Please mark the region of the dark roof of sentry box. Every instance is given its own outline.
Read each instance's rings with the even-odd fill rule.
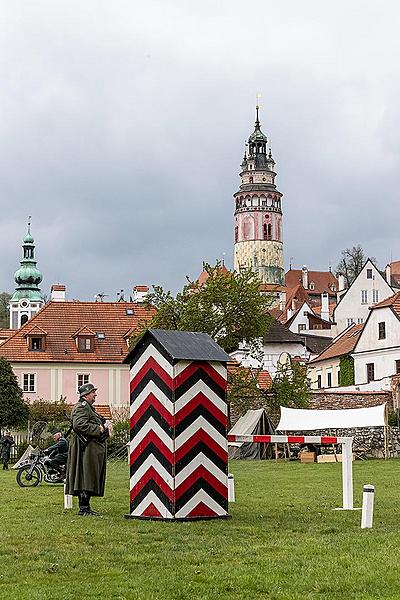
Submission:
[[[129,362],[132,357],[146,339],[149,336],[153,337],[165,350],[172,360],[192,360],[211,361],[230,362],[232,359],[207,333],[156,329],[149,328],[140,338],[138,338],[134,343],[124,361],[125,363]]]

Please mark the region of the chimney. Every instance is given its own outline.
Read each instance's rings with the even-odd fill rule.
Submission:
[[[341,291],[345,289],[345,279],[343,274],[342,273],[338,273],[338,291]]]
[[[147,296],[149,292],[149,287],[145,285],[138,285],[133,288],[133,302],[139,303],[143,303],[145,301]]]
[[[330,321],[329,306],[329,296],[327,292],[321,294],[321,318],[326,321]]]
[[[53,284],[51,288],[51,301],[64,302],[65,302],[66,298],[66,287],[65,285],[57,284]]]
[[[392,265],[388,264],[385,269],[385,277],[388,284],[391,285],[391,266]]]
[[[305,290],[306,289],[307,291],[308,287],[308,270],[307,266],[303,266],[302,271],[302,284]]]

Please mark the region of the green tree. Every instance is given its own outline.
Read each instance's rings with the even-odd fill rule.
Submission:
[[[23,426],[27,422],[28,416],[28,407],[23,398],[23,393],[19,385],[16,377],[12,370],[10,363],[4,358],[0,356],[0,430],[7,428]]]
[[[294,408],[307,408],[311,395],[311,382],[307,376],[307,370],[305,366],[295,362],[293,362],[279,365],[270,390],[270,404],[271,418],[277,418],[279,415],[279,407],[282,406]]]
[[[0,328],[9,328],[9,308],[8,308],[10,300],[12,296],[6,292],[0,292]]]
[[[360,273],[368,257],[365,254],[360,245],[357,245],[342,251],[340,260],[336,268],[336,277],[341,273],[344,277],[348,288]],[[371,257],[371,261],[375,264],[377,259]]]
[[[347,386],[354,385],[355,381],[354,363],[354,359],[349,355],[344,355],[340,357],[340,386]]]
[[[242,341],[249,343],[256,338],[262,337],[268,329],[271,319],[267,311],[272,302],[272,295],[260,292],[260,280],[250,269],[232,273],[222,268],[218,262],[215,266],[202,265],[208,276],[207,280],[203,283],[188,280],[182,291],[175,297],[158,286],[153,286],[153,291],[148,298],[148,304],[156,306],[157,312],[150,322],[145,323],[145,327],[203,332],[208,334],[227,352],[235,350]]]
[[[238,366],[236,369],[228,373],[227,400],[231,412],[240,417],[250,410],[266,407],[268,403],[266,392],[258,387],[257,376],[259,370],[253,370]]]
[[[51,402],[41,399],[33,401],[29,406],[29,419],[32,425],[33,424],[40,421],[44,421],[59,425],[67,420],[66,415],[68,412],[68,405],[66,401],[66,397],[61,396],[59,401]]]

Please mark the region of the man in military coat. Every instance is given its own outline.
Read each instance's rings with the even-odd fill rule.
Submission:
[[[97,389],[90,382],[79,387],[80,398],[73,408],[71,416],[72,424],[72,433],[69,446],[66,479],[66,494],[78,496],[79,500],[79,515],[84,516],[92,515],[99,516],[97,512],[91,509],[90,500],[92,496],[104,496],[106,469],[106,441],[109,434],[103,417],[97,413],[93,407],[96,397]]]

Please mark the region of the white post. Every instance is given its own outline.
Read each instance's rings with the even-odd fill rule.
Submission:
[[[73,499],[72,495],[66,494],[66,484],[64,484],[64,509],[71,509],[73,508],[72,499]]]
[[[352,464],[352,438],[344,438],[342,445],[342,475],[343,497],[343,510],[353,510],[353,487]]]
[[[234,481],[234,477],[232,474],[228,474],[228,502],[235,502],[235,496]]]
[[[373,485],[364,485],[363,488],[362,516],[361,519],[361,528],[372,528],[373,519],[374,499],[374,495],[375,489]]]

